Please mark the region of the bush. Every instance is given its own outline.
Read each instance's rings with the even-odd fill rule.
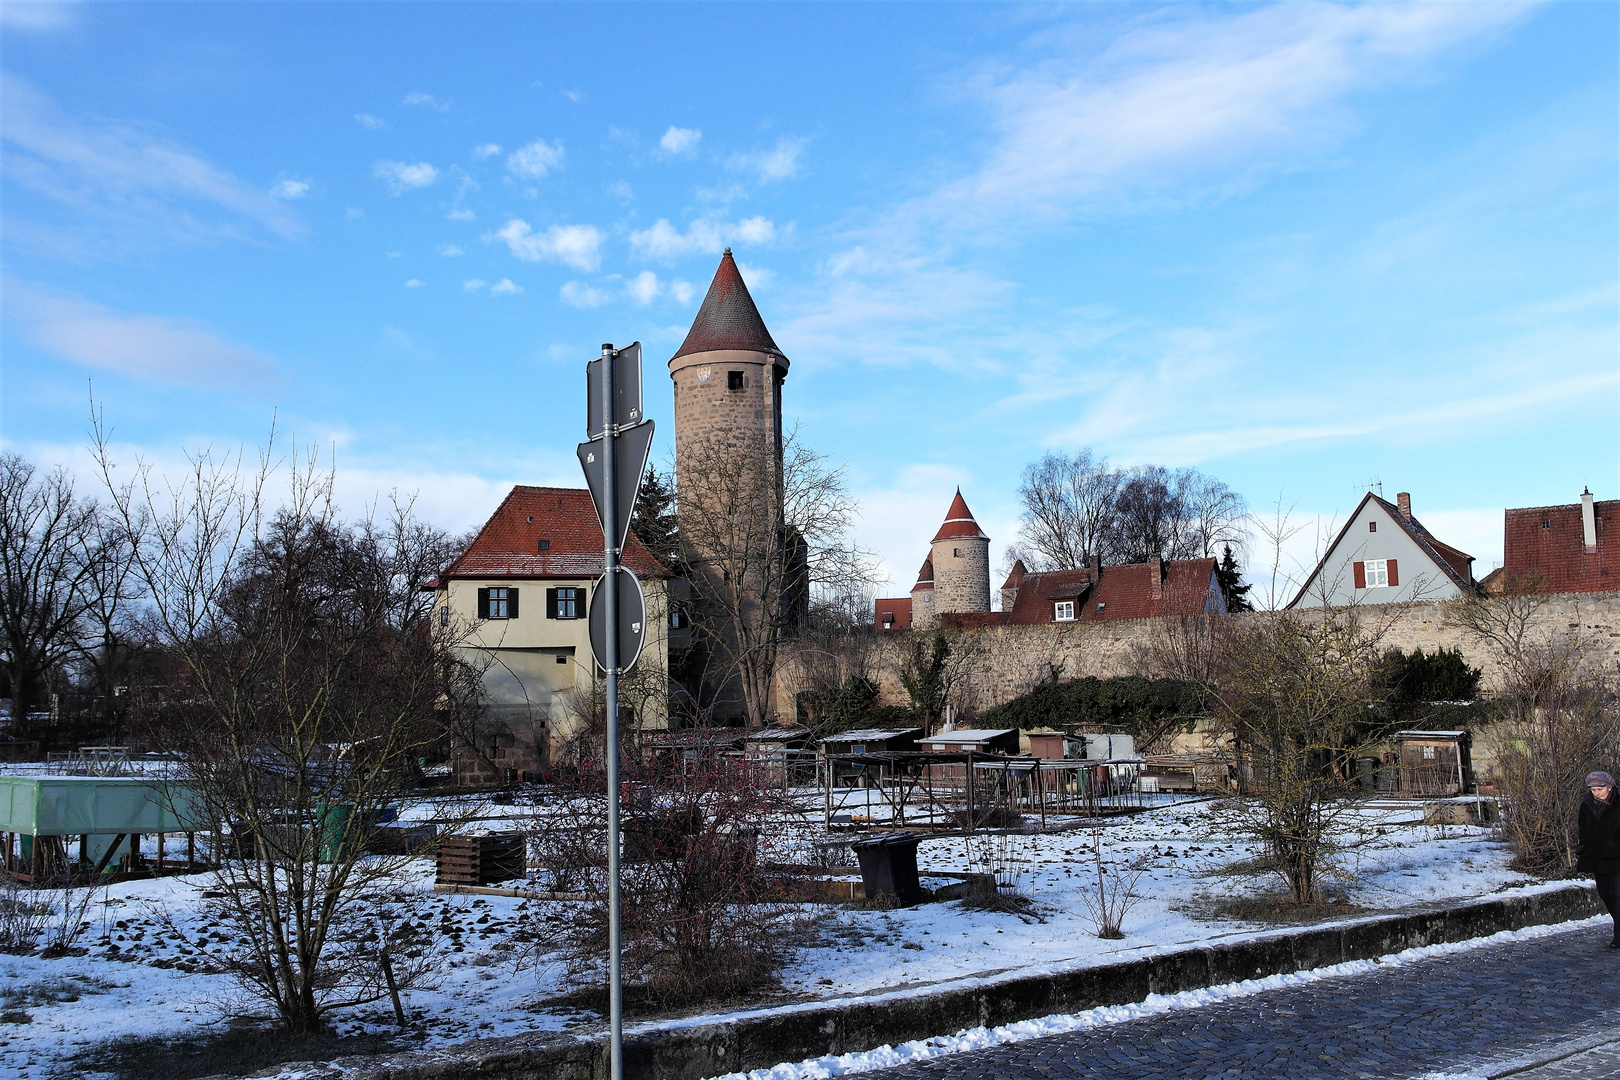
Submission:
[[[986,728],[1053,728],[1065,731],[1115,731],[1141,736],[1156,735],[1178,725],[1189,732],[1198,717],[1207,711],[1207,691],[1197,683],[1174,679],[1151,680],[1135,676],[1100,679],[1090,676],[1076,679],[1049,679],[1024,695],[984,712],[979,722]]]

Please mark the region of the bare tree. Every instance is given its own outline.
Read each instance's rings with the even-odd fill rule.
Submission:
[[[19,454],[0,453],[0,631],[5,671],[10,681],[15,733],[27,738],[44,734],[31,728],[30,717],[48,697],[51,677],[82,652],[87,616],[99,598],[101,560],[113,552],[99,544],[101,524],[95,503],[77,497],[69,472],[61,468],[42,474]]]
[[[1263,844],[1272,865],[1297,903],[1313,903],[1319,898],[1318,873],[1344,845],[1348,818],[1358,795],[1353,760],[1383,741],[1376,705],[1384,692],[1380,677],[1381,643],[1389,624],[1371,625],[1353,608],[1323,608],[1303,617],[1274,612],[1227,628],[1216,669],[1213,702],[1218,728],[1226,738],[1245,798],[1239,802],[1236,824]]]
[[[1089,557],[1108,553],[1116,524],[1121,474],[1109,468],[1106,458],[1094,458],[1087,447],[1069,456],[1052,452],[1025,466],[1019,492],[1024,507],[1018,545],[1030,570],[1074,569],[1084,565]]]
[[[691,449],[678,493],[680,539],[689,563],[699,630],[713,671],[711,693],[723,699],[733,685],[740,692],[742,712],[750,725],[762,725],[770,719],[779,650],[785,641],[802,631],[813,596],[824,590],[846,588],[851,580],[870,574],[871,557],[847,539],[858,508],[846,489],[845,471],[805,445],[796,428],[784,438],[780,475],[768,464],[772,457],[766,436],[735,433]],[[756,438],[757,445],[739,445],[738,439]]]
[[[1447,620],[1486,648],[1499,671],[1492,708],[1498,728],[1500,783],[1505,802],[1504,823],[1516,849],[1515,864],[1537,873],[1562,873],[1575,864],[1576,806],[1588,770],[1620,767],[1620,691],[1591,658],[1591,642],[1580,631],[1580,620],[1548,619],[1546,596],[1511,593],[1495,597],[1466,596],[1450,604]]]
[[[441,741],[445,715],[474,707],[479,679],[456,659],[455,629],[421,618],[415,591],[439,538],[416,525],[405,506],[385,524],[347,525],[337,518],[330,473],[294,458],[284,500],[273,509],[266,489],[276,471],[268,449],[255,470],[243,471],[240,457],[194,456],[189,475],[169,483],[138,461],[130,480],[116,484],[106,434],[97,422],[98,456],[114,512],[133,537],[134,571],[151,599],[151,632],[174,666],[172,682],[142,718],[159,745],[178,754],[179,782],[195,815],[230,834],[231,845],[219,852],[208,914],[235,930],[241,945],[222,967],[296,1034],[318,1029],[330,1010],[383,997],[420,979],[432,965],[406,919],[388,917],[400,905],[397,871],[413,855],[362,857],[369,829],[385,807],[408,797],[418,759]]]

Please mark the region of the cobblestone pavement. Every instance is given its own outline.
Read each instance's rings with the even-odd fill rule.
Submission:
[[[1361,976],[1337,978],[1104,1027],[952,1055],[870,1073],[871,1080],[1026,1080],[1090,1080],[1400,1080],[1419,1077],[1486,1077],[1512,1070],[1512,1080],[1620,1080],[1620,1053],[1611,1045],[1536,1068],[1537,1048],[1620,1035],[1620,951],[1606,948],[1610,932],[1587,927],[1565,933],[1443,956]]]

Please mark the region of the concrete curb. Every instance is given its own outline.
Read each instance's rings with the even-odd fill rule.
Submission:
[[[825,1055],[854,1052],[986,1026],[1141,1001],[1151,993],[1167,994],[1387,955],[1416,947],[1462,941],[1504,931],[1587,918],[1603,911],[1593,887],[1574,885],[1522,896],[1478,899],[1449,907],[1343,921],[1325,926],[1277,932],[1235,943],[1165,951],[1125,962],[1036,973],[1011,973],[971,984],[761,1010],[709,1023],[698,1017],[673,1026],[636,1030],[625,1036],[625,1080],[692,1080]],[[338,1059],[329,1063],[289,1063],[256,1075],[271,1076],[298,1070],[306,1080],[339,1076],[349,1080],[597,1080],[606,1075],[604,1039],[538,1034],[474,1041],[441,1050]]]

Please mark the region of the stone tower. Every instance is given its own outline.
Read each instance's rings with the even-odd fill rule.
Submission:
[[[989,555],[989,537],[984,534],[973,517],[958,488],[942,525],[932,540],[930,560],[933,568],[933,616],[961,612],[986,612],[990,610]]]
[[[934,606],[934,590],[935,586],[933,565],[931,557],[924,560],[910,595],[912,600],[912,615],[911,628],[921,630],[931,629],[937,622]]]
[[[782,459],[782,387],[790,365],[768,331],[727,247],[687,337],[668,365],[674,388],[674,406],[677,488],[684,488],[714,464],[706,459],[716,453],[763,455],[769,459],[760,463],[779,479]]]

